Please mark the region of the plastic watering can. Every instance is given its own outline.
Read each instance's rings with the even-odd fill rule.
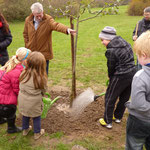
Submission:
[[[48,111],[50,108],[61,96],[59,96],[52,100],[51,100],[50,96],[51,97],[49,93],[45,93],[46,96],[47,94],[47,97],[43,97],[44,108],[42,113],[41,118],[46,118]]]

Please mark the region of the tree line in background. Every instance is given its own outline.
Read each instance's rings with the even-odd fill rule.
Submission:
[[[128,15],[135,16],[139,16],[143,15],[143,12],[144,8],[148,7],[149,5],[150,7],[150,0],[131,0],[130,4],[129,5],[128,11]]]
[[[63,17],[63,16],[58,10],[57,12],[57,8],[62,8],[60,9],[65,10],[69,2],[69,0],[0,0],[0,9],[8,21],[18,20],[23,21],[31,12],[30,7],[32,4],[33,3],[38,1],[39,2],[43,4],[44,10],[47,13],[54,17]],[[128,12],[129,15],[143,15],[143,9],[148,6],[150,6],[150,1],[148,0],[122,0],[120,3],[120,5],[129,5]],[[93,2],[90,7],[102,7],[106,4],[104,3],[111,3],[115,0],[93,0]],[[74,10],[74,13],[76,13],[76,10]]]

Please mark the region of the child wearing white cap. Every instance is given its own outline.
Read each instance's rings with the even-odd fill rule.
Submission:
[[[134,57],[132,49],[129,43],[128,43],[121,37],[116,35],[116,28],[107,26],[100,32],[99,37],[102,42],[102,43],[107,49],[105,55],[107,59],[108,74],[109,80],[108,89],[107,87],[105,98],[105,108],[104,117],[99,120],[100,124],[108,128],[112,128],[112,123],[113,119],[116,123],[120,123],[124,113],[125,109],[125,108],[124,104],[129,100],[131,91],[131,85],[132,79],[136,71],[134,60]],[[116,105],[117,99],[119,98],[117,105]],[[115,104],[116,106],[116,108],[115,109]]]

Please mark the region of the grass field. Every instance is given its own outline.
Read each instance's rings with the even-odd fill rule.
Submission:
[[[101,43],[98,37],[101,30],[106,26],[112,26],[116,28],[117,34],[121,36],[126,40],[132,45],[133,45],[132,37],[132,33],[134,29],[135,25],[142,17],[138,16],[129,16],[126,14],[127,6],[120,6],[119,13],[118,15],[112,15],[100,17],[80,23],[79,28],[79,34],[77,56],[76,72],[77,82],[77,89],[84,89],[90,87],[96,92],[101,92],[105,87],[105,83],[107,79],[107,71],[105,53],[106,49]],[[53,41],[54,59],[50,61],[49,76],[50,86],[59,85],[71,88],[71,59],[70,36],[65,35],[57,32],[53,32]],[[0,128],[0,150],[44,150],[44,146],[37,146],[33,144],[35,144],[32,139],[22,138],[22,134],[16,134],[9,136],[6,135],[5,132],[6,125],[2,125]],[[14,22],[10,24],[10,28],[13,36],[13,40],[12,44],[8,47],[9,54],[10,56],[14,55],[16,50],[20,47],[24,46],[23,35],[24,22]],[[98,141],[98,142],[93,139],[85,139],[88,141],[78,141],[84,145],[84,144],[92,150],[96,150],[103,141]],[[68,150],[68,145],[62,144],[64,143],[59,143],[55,150]],[[69,26],[69,21],[66,17],[66,19],[56,19],[57,22],[60,22],[68,26]],[[95,142],[95,148],[89,143]],[[89,16],[85,13],[85,17]],[[56,138],[57,135],[53,136]],[[124,140],[123,138],[119,140]]]
[[[132,45],[133,44],[132,37],[132,33],[134,29],[135,25],[142,17],[134,16],[129,16],[126,14],[127,6],[121,6],[119,10],[119,15],[113,15],[98,17],[94,19],[79,23],[79,34],[77,52],[76,76],[77,80],[77,88],[83,88],[92,87],[98,93],[97,89],[101,90],[105,84],[107,77],[107,73],[105,53],[106,49],[101,43],[98,37],[101,30],[106,26],[112,26],[116,28],[117,34],[121,36],[126,40]],[[71,87],[71,77],[72,79],[71,70],[71,51],[70,36],[65,35],[54,31],[53,34],[53,41],[54,59],[50,61],[49,78],[51,85],[61,85]],[[14,23],[10,23],[10,27],[13,37],[13,41],[9,48],[9,52],[10,56],[13,55],[18,47],[24,46],[23,35],[24,22],[16,22]],[[69,21],[66,17],[66,19],[56,19],[57,22],[60,22],[68,26],[69,26]],[[88,17],[88,14],[86,14],[82,17]]]

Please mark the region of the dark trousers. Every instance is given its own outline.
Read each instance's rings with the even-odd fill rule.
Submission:
[[[48,76],[49,66],[49,60],[46,60],[46,70]]]
[[[16,108],[17,110],[16,105],[10,104],[12,105],[6,105],[0,104],[0,119],[5,118],[7,118],[8,130],[11,129],[16,128],[15,124],[16,114]]]
[[[41,116],[37,116],[39,117],[34,117],[33,119],[34,133],[40,133],[41,129]],[[22,126],[23,130],[30,128],[29,127],[29,125],[30,117],[23,116],[22,121]]]
[[[105,106],[104,119],[106,123],[110,123],[112,122],[113,114],[114,113],[115,118],[120,119],[122,119],[125,109],[125,105],[124,104],[129,100],[131,92],[131,86],[133,75],[135,74],[135,70],[134,72],[128,75],[129,76],[125,78],[125,76],[117,77],[119,76],[114,76],[110,79],[108,87],[106,92],[105,99]],[[118,98],[119,98],[119,100],[117,104],[117,106],[116,103]],[[116,110],[115,108],[115,104],[116,106]]]
[[[140,120],[134,116],[133,115],[129,115],[128,117],[126,129],[126,146],[125,150],[143,150],[143,146],[145,145],[146,150],[150,150],[150,122],[145,122],[141,120]]]

